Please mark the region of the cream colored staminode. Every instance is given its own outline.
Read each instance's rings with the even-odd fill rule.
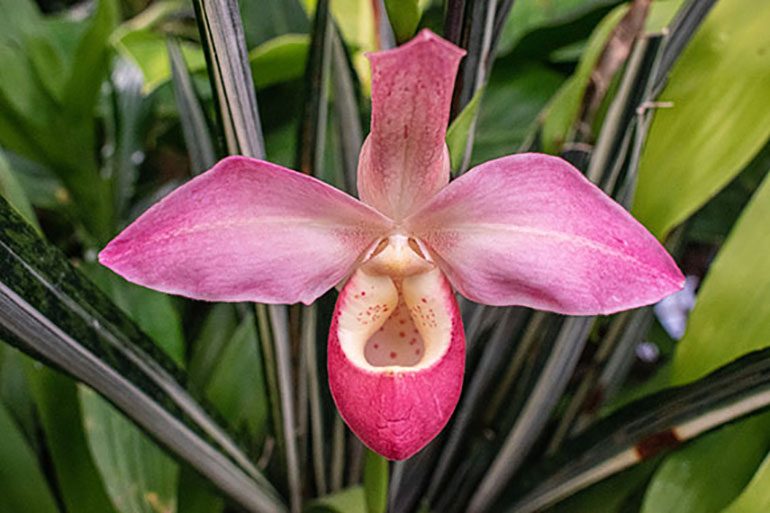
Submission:
[[[417,371],[428,367],[443,356],[449,347],[452,325],[450,312],[451,304],[444,289],[445,282],[440,272],[417,241],[402,234],[394,234],[378,243],[366,262],[351,278],[345,290],[348,306],[341,311],[338,327],[340,344],[347,357],[358,367],[378,372],[388,371],[401,372]]]

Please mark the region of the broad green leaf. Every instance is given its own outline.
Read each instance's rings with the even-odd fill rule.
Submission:
[[[524,35],[538,28],[557,25],[575,20],[593,10],[614,5],[620,2],[616,0],[516,0],[505,24],[499,45],[501,55],[510,51],[521,39]]]
[[[284,34],[263,43],[249,52],[249,58],[256,88],[264,88],[282,82],[299,78],[303,75],[309,43],[308,36],[303,34]],[[171,79],[171,66],[167,49],[166,38],[161,34],[149,28],[127,32],[114,42],[120,53],[129,58],[139,66],[145,79],[144,89],[147,94]],[[191,73],[205,70],[206,62],[200,47],[192,43],[182,42],[180,48],[186,64]]]
[[[284,34],[268,41],[250,51],[249,56],[254,82],[257,88],[263,88],[283,82],[300,78],[304,73],[310,41],[308,35],[298,34]]]
[[[28,222],[40,232],[40,228],[35,214],[25,192],[10,168],[7,160],[0,149],[0,193],[19,213]]]
[[[721,513],[755,513],[763,511],[770,511],[770,453],[765,458],[758,470],[748,485],[734,501],[726,508],[721,511]]]
[[[47,513],[58,513],[52,494],[46,484],[46,480],[40,468],[36,457],[27,444],[26,441],[1,402],[0,404],[0,463],[0,510],[12,512]]]
[[[145,93],[149,93],[171,78],[171,68],[167,50],[166,37],[150,28],[144,28],[125,33],[114,41],[115,48],[124,56],[131,59],[141,70],[145,80],[144,89]],[[180,44],[181,51],[190,70],[203,70],[206,65],[204,56],[199,46],[186,42]]]
[[[262,366],[259,352],[255,321],[253,315],[246,315],[235,332],[220,354],[206,387],[206,395],[225,417],[231,425],[240,431],[248,433],[252,440],[259,441],[264,434],[267,422],[268,402],[264,382]]]
[[[750,201],[712,265],[702,285],[684,337],[678,346],[673,362],[673,383],[679,384],[693,380],[730,361],[741,355],[770,345],[770,257],[770,237],[766,234],[770,217],[770,175],[768,175]]]
[[[457,173],[462,162],[465,152],[469,134],[476,119],[479,108],[485,87],[481,87],[474,95],[471,100],[454,120],[447,131],[446,140],[450,156],[450,168],[453,173]]]
[[[51,456],[57,483],[64,503],[68,511],[115,512],[106,493],[102,479],[89,451],[81,415],[81,407],[78,397],[76,383],[68,377],[38,363],[27,361],[25,368],[27,381],[35,401],[42,429],[45,435],[45,442]]]
[[[717,3],[672,69],[668,84],[658,99],[673,104],[672,108],[657,109],[640,162],[639,180],[633,211],[637,218],[660,238],[693,213],[743,169],[770,137],[770,125],[767,121],[770,102],[766,84],[770,83],[770,59],[766,53],[770,42],[770,3],[750,0],[732,0]]]
[[[366,449],[363,480],[364,482],[364,493],[367,513],[385,513],[387,505],[388,482],[389,464],[388,460],[373,451]]]
[[[252,48],[262,44],[269,40],[286,33],[306,33],[309,27],[307,14],[298,0],[262,0],[258,2],[250,1],[240,2],[245,36],[248,48]]]
[[[473,165],[518,152],[531,132],[539,114],[564,82],[562,75],[542,65],[533,63],[526,63],[517,66],[494,68],[490,82],[486,86],[477,123],[471,162]]]
[[[397,43],[404,43],[413,37],[420,20],[421,14],[420,4],[419,0],[385,0],[385,5],[389,20],[395,34]]]
[[[304,513],[363,513],[367,508],[364,490],[364,486],[355,486],[330,495],[325,496],[310,502],[304,510]]]
[[[179,476],[179,483],[177,496],[178,500],[178,505],[177,510],[181,513],[219,513],[224,510],[225,502],[215,491],[207,481],[198,474],[186,466],[181,466]]]
[[[655,474],[646,491],[641,513],[717,513],[734,499],[748,483],[770,446],[770,414],[764,414],[726,427],[697,439],[666,458]]]
[[[176,509],[176,494],[178,474],[178,466],[141,431],[110,404],[87,387],[81,386],[79,390],[83,414],[83,419],[92,455],[101,474],[112,502],[120,513],[174,513]]]

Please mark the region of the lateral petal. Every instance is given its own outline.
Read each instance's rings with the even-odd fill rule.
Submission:
[[[178,188],[146,212],[108,244],[99,256],[100,262],[128,280],[161,291],[209,301],[253,301],[271,303],[311,302],[347,275],[363,251],[388,229],[391,222],[366,205],[318,180],[264,161],[242,157],[230,157],[219,162],[215,167]]]
[[[368,55],[372,66],[372,104],[371,131],[365,142],[359,159],[358,180],[359,195],[363,201],[395,220],[403,219],[449,181],[449,162],[445,142],[445,138],[452,94],[459,61],[466,52],[424,29],[411,41],[397,48]]]
[[[458,307],[451,287],[441,272],[435,268],[428,272],[394,280],[387,276],[372,276],[360,270],[356,271],[340,293],[331,325],[328,350],[328,369],[330,388],[337,407],[346,423],[367,446],[387,458],[398,460],[408,458],[421,449],[440,432],[450,417],[459,399],[464,371],[465,339]]]
[[[428,246],[456,289],[471,300],[493,305],[521,305],[573,315],[605,314],[653,303],[682,288],[685,279],[671,257],[652,235],[626,211],[587,180],[573,167],[562,159],[542,154],[521,154],[490,161],[473,169],[450,184],[407,222],[407,229]]]

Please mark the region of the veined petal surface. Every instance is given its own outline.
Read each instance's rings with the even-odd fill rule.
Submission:
[[[339,411],[350,428],[368,447],[387,458],[398,460],[408,458],[421,449],[440,432],[450,417],[459,399],[464,371],[465,339],[458,307],[451,287],[439,269],[401,278],[393,279],[387,275],[373,276],[361,270],[356,271],[340,293],[331,326],[328,349],[328,369],[330,388]]]
[[[363,201],[395,220],[403,219],[449,181],[449,162],[445,138],[454,83],[459,63],[465,51],[424,29],[411,41],[395,49],[368,54],[372,67],[372,106],[371,131],[361,151],[358,172],[359,195]]]
[[[454,286],[469,299],[491,305],[521,305],[573,315],[606,314],[655,302],[683,287],[684,278],[671,257],[652,235],[626,211],[587,180],[573,167],[562,159],[542,154],[523,154],[501,158],[478,166],[456,180],[435,196],[425,207],[406,222],[406,229],[428,246]]]
[[[100,262],[130,281],[161,291],[210,301],[253,301],[271,303],[311,302],[346,276],[366,248],[389,229],[390,221],[366,205],[316,179],[264,161],[242,157],[231,157],[221,161],[213,168],[177,189],[147,211],[113,240],[99,255]]]

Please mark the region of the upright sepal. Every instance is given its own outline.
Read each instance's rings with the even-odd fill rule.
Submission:
[[[402,219],[428,199],[449,181],[449,162],[445,138],[454,83],[459,63],[465,51],[440,38],[428,30],[423,30],[411,41],[395,49],[369,54],[372,67],[372,106],[371,131],[361,151],[358,172],[359,195],[363,201],[395,220]]]

